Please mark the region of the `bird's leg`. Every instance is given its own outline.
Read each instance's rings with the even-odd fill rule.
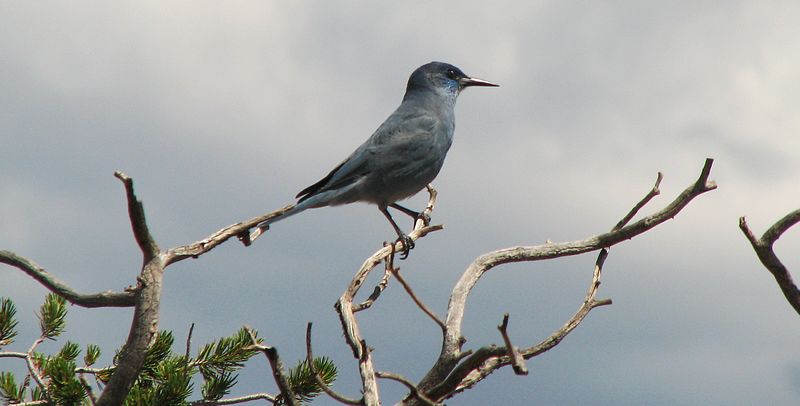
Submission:
[[[413,221],[412,228],[416,225],[416,220],[421,219],[426,226],[430,224],[430,216],[422,212],[417,212],[413,210],[407,208],[396,203],[389,204],[389,206],[411,217],[412,217]]]
[[[387,206],[383,205],[379,205],[378,207],[391,224],[396,232],[398,236],[398,241],[401,241],[403,244],[403,248],[402,252],[401,259],[406,259],[408,256],[411,249],[413,249],[415,245],[412,239],[402,231],[393,219],[387,208]]]

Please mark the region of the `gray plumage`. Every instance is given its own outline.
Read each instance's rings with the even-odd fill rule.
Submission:
[[[427,186],[439,173],[452,142],[455,125],[454,110],[456,99],[461,90],[469,86],[498,86],[493,83],[469,77],[454,65],[438,62],[432,62],[416,69],[409,78],[405,95],[400,105],[371,136],[346,159],[321,180],[301,191],[297,196],[298,202],[283,215],[259,224],[250,236],[251,241],[256,239],[270,224],[311,208],[346,204],[360,201],[375,204],[390,222],[404,244],[404,254],[413,247],[413,243],[397,226],[388,211],[389,206],[416,217],[418,213],[400,206],[396,202],[412,196]]]

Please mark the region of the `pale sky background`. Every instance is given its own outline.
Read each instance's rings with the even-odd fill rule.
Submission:
[[[424,239],[399,267],[422,299],[443,316],[452,285],[476,255],[502,247],[581,239],[607,230],[649,190],[659,170],[665,173],[661,193],[643,212],[654,213],[697,178],[706,156],[716,158],[712,173],[720,188],[698,198],[673,220],[612,250],[599,296],[613,298],[614,305],[594,310],[576,331],[552,351],[529,362],[530,376],[518,377],[504,369],[448,404],[740,405],[800,403],[800,321],[737,228],[738,217],[745,214],[757,234],[800,204],[800,145],[800,3],[796,1],[631,1],[437,2],[159,2],[1,2],[0,11],[0,247],[32,259],[82,292],[120,290],[133,282],[142,260],[130,232],[122,186],[111,174],[118,169],[133,177],[154,237],[164,248],[196,241],[226,225],[282,207],[303,187],[317,181],[372,133],[401,100],[409,73],[433,59],[452,63],[471,75],[500,83],[502,87],[467,89],[458,100],[455,143],[435,184],[441,195],[432,219],[446,228]],[[190,323],[195,322],[194,348],[249,323],[293,366],[304,354],[304,324],[314,321],[315,354],[333,357],[342,373],[334,388],[353,397],[358,394],[357,366],[343,340],[333,305],[361,262],[395,234],[374,206],[356,205],[310,211],[276,225],[250,249],[232,241],[199,258],[169,268],[164,281],[161,328],[174,331],[181,351]],[[502,341],[495,327],[507,311],[516,345],[533,345],[559,327],[581,303],[596,255],[568,259],[503,267],[488,273],[470,297],[464,331],[470,348]],[[439,332],[395,283],[372,309],[358,317],[378,368],[419,379],[440,352]],[[72,308],[64,338],[41,348],[53,352],[68,340],[102,345],[105,363],[126,337],[132,310]],[[37,332],[35,312],[47,291],[14,268],[1,267],[0,293],[17,303],[23,335],[9,350],[25,350]],[[235,394],[275,392],[265,359],[257,358],[242,372]],[[790,230],[777,245],[778,254],[800,279],[800,230]],[[385,405],[395,403],[406,391],[393,382],[380,382]],[[2,360],[0,370],[20,368],[19,360]],[[424,196],[407,203],[422,208]]]

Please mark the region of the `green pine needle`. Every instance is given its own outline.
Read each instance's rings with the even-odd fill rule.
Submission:
[[[9,298],[0,298],[0,347],[7,345],[12,343],[17,334],[15,330],[18,323],[15,319],[16,311],[14,304]]]
[[[65,299],[53,293],[51,293],[46,296],[45,302],[43,303],[37,316],[40,321],[41,337],[49,339],[53,339],[64,332],[66,326],[65,319],[67,312],[66,302]]]
[[[70,361],[74,362],[76,358],[80,355],[80,349],[78,344],[67,341],[59,352],[56,356],[64,359]]]
[[[317,383],[309,366],[306,360],[302,360],[293,368],[289,372],[288,382],[290,386],[297,397],[303,402],[307,402],[311,400],[322,392],[321,388]],[[323,382],[328,386],[332,384],[336,378],[338,373],[337,369],[333,361],[325,357],[314,357],[314,366]]]
[[[178,356],[173,355],[161,360],[147,375],[141,374],[126,398],[125,405],[135,406],[146,405],[186,405],[188,397],[192,395],[193,389],[191,377],[194,372],[192,368],[187,366],[187,359],[184,355]]]
[[[155,340],[149,348],[139,376],[137,380],[137,385],[144,387],[151,387],[155,382],[157,378],[157,370],[160,364],[166,360],[171,355],[171,348],[174,342],[172,332],[164,330],[159,332]],[[115,365],[117,357],[115,355]]]
[[[174,342],[173,334],[169,331],[161,331],[149,349],[141,372],[125,401],[125,405],[186,405],[188,397],[192,395],[193,389],[191,378],[196,371],[185,355],[172,355],[171,348]],[[107,380],[105,374],[97,374],[99,380]],[[110,368],[107,373],[108,377],[113,372]]]
[[[206,379],[202,388],[202,395],[204,400],[216,401],[229,394],[231,389],[236,383],[238,376],[230,373],[231,372],[224,372],[219,375],[213,375]]]
[[[105,384],[107,384],[109,381],[114,371],[114,367],[109,367],[101,370],[96,373],[95,376],[97,380]]]
[[[207,380],[211,377],[242,368],[245,362],[257,353],[257,350],[249,348],[252,344],[252,340],[248,332],[245,328],[241,328],[238,332],[229,337],[224,337],[215,342],[210,343],[204,346],[199,352],[197,358],[193,361],[193,365],[197,365],[201,373]]]
[[[47,390],[50,398],[58,405],[81,405],[87,395],[81,382],[76,378],[75,373],[76,365],[74,361],[58,357],[54,357],[48,362],[43,374],[48,378]]]
[[[93,366],[101,354],[101,351],[99,346],[93,344],[89,344],[86,350],[86,354],[84,357],[84,362],[86,366]]]
[[[36,352],[34,352],[31,357],[32,361],[34,365],[37,369],[42,370],[46,369],[49,359],[51,358],[42,353]]]
[[[0,399],[8,403],[18,403],[23,401],[24,394],[25,390],[24,386],[16,386],[15,377],[11,372],[0,372]]]
[[[187,403],[187,399],[193,393],[193,385],[190,378],[192,374],[187,366],[187,360],[185,356],[172,356],[160,363],[156,371],[156,375],[158,383],[155,387],[155,404],[162,405],[183,405]]]
[[[44,393],[40,387],[38,386],[34,386],[31,391],[31,400],[35,401],[40,400],[44,400],[45,398]]]

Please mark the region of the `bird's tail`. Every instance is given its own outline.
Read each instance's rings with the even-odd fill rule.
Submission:
[[[264,232],[268,230],[270,224],[280,221],[299,213],[310,207],[302,203],[301,203],[288,206],[283,209],[283,212],[258,224],[249,236],[249,242],[251,243],[261,236]]]

